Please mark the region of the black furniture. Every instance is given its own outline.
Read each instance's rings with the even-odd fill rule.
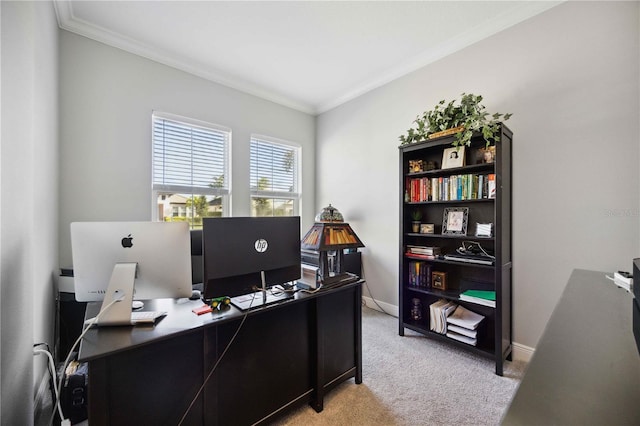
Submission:
[[[166,310],[169,314],[152,327],[115,327],[95,329],[88,332],[81,345],[80,360],[89,362],[89,421],[92,426],[101,425],[178,424],[214,365],[220,362],[195,401],[182,425],[245,425],[270,421],[291,407],[309,402],[316,411],[322,411],[325,392],[353,376],[356,383],[362,383],[361,326],[361,280],[355,279],[344,286],[312,294],[298,292],[295,298],[248,313],[245,320],[243,313],[233,307],[197,317],[191,309],[203,305],[201,301],[165,299],[146,303],[145,310]],[[94,316],[100,306],[93,302],[87,306],[87,317]]]
[[[640,357],[632,329],[633,309],[637,309],[632,294],[618,287],[605,277],[605,273],[585,270],[574,270],[536,348],[525,374],[503,420],[503,425],[640,425]]]
[[[504,124],[500,124],[499,139],[491,150],[487,150],[484,138],[479,134],[473,135],[469,147],[462,146],[467,163],[460,167],[442,169],[445,150],[451,148],[455,135],[399,146],[400,239],[399,252],[399,335],[403,335],[406,328],[494,359],[496,374],[502,375],[504,360],[511,359],[512,345],[511,281],[512,273],[511,238],[511,152],[513,134]],[[477,342],[475,346],[463,343],[431,330],[429,306],[440,299],[451,301],[485,317],[477,330]],[[471,263],[468,257],[462,260],[445,259],[444,255],[456,255],[462,245],[475,248],[479,247],[496,257],[493,264]],[[495,292],[495,307],[460,300],[460,294],[467,290],[486,290]],[[452,209],[460,211],[467,210],[466,221],[459,224],[460,228],[449,223],[449,233],[444,233],[444,220]],[[435,255],[410,253],[410,246],[436,247]],[[421,224],[434,224],[432,231],[413,229],[414,213],[419,213]],[[490,236],[478,235],[477,224],[491,224]],[[445,289],[438,288],[432,278],[440,278],[440,283],[444,282]],[[424,278],[417,282],[413,274],[421,270]],[[412,306],[422,315],[411,315]]]

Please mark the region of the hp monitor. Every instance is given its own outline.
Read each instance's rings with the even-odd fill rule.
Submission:
[[[301,274],[300,231],[300,217],[241,217],[205,218],[203,222],[203,240],[205,299],[224,296],[234,297],[251,293],[264,286],[269,287],[297,280]]]

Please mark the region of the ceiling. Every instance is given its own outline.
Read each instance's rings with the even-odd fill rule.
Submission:
[[[539,1],[202,1],[72,1],[54,0],[59,26],[64,29],[242,91],[311,114],[319,114],[384,84],[531,17],[560,3]]]

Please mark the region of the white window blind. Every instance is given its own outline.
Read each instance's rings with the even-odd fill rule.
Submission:
[[[252,199],[252,214],[256,216],[275,215],[293,215],[298,214],[298,207],[301,196],[300,187],[300,147],[281,141],[265,137],[252,136],[250,143],[250,192]]]
[[[170,117],[154,113],[153,118],[153,191],[172,193],[185,193],[215,195],[229,195],[229,145],[231,132],[227,129],[213,125],[177,120]]]

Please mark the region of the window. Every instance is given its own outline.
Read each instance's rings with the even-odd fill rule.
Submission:
[[[261,136],[252,136],[250,144],[250,169],[251,203],[252,216],[289,216],[298,215],[301,196],[300,189],[300,156],[301,148],[291,143]]]
[[[161,113],[154,113],[152,117],[153,125],[153,172],[152,183],[155,203],[154,219],[166,221],[188,221],[192,228],[201,228],[203,217],[229,216],[230,172],[229,148],[231,137],[231,131],[224,127]]]

